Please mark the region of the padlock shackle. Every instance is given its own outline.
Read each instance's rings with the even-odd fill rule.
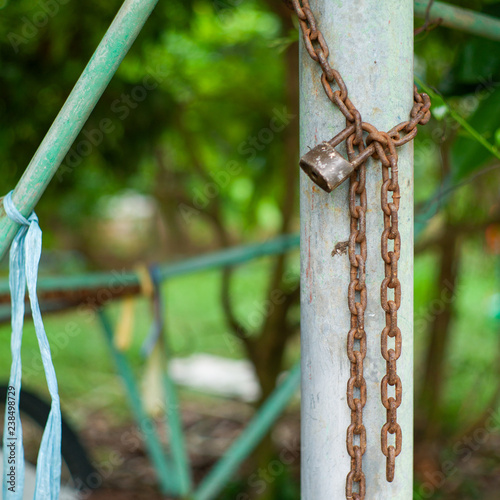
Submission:
[[[355,131],[355,125],[353,124],[346,128],[329,141],[325,141],[334,147],[347,140]],[[363,163],[371,156],[375,153],[375,145],[371,144],[357,156],[352,160],[350,162],[353,168],[357,168]]]
[[[357,168],[363,163],[371,156],[375,153],[375,145],[371,144],[350,162],[355,169]]]
[[[355,125],[351,125],[345,129],[338,134],[330,140],[325,142],[327,142],[333,146],[334,148],[344,141],[355,132]]]

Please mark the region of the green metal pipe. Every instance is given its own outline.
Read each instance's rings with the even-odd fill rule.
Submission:
[[[434,2],[430,10],[429,21],[435,22],[441,19],[441,25],[466,32],[483,37],[495,40],[500,40],[500,19],[481,13],[440,2]],[[425,18],[429,0],[420,1],[416,0],[414,4],[415,17]]]
[[[165,397],[166,430],[169,437],[170,452],[176,472],[179,494],[184,497],[192,490],[192,476],[182,423],[182,418],[178,395],[177,388],[169,373],[169,365],[171,350],[166,329],[166,308],[161,286],[157,276],[157,271],[154,267],[150,272],[150,276],[154,284],[154,294],[152,299],[154,322],[158,337],[156,347],[159,351]]]
[[[13,200],[19,211],[26,216],[31,213],[78,135],[105,89],[154,8],[158,0],[125,0],[122,6],[52,125],[29,164],[14,191]],[[4,255],[19,227],[8,219],[1,203],[0,206],[0,259]]]
[[[166,412],[170,442],[170,448],[173,465],[176,471],[179,494],[183,496],[187,495],[191,491],[192,485],[191,470],[186,448],[185,438],[182,425],[182,418],[178,398],[177,389],[167,370],[168,364],[165,363],[166,368],[163,375],[163,381],[166,400]]]
[[[153,421],[147,415],[144,409],[134,376],[133,372],[126,358],[116,347],[113,340],[113,328],[111,322],[108,317],[101,308],[99,314],[107,343],[121,378],[125,386],[132,410],[139,427],[143,435],[148,454],[157,472],[159,484],[163,493],[176,495],[180,493],[177,476],[173,473],[175,469],[173,464],[166,457]]]
[[[210,500],[215,499],[238,469],[242,463],[262,439],[285,408],[300,385],[300,362],[291,369],[286,379],[274,391],[262,406],[249,424],[225,454],[203,480],[193,496],[194,500]]]
[[[271,240],[265,242],[243,246],[236,246],[214,253],[204,255],[190,259],[184,260],[175,264],[167,264],[159,267],[159,279],[162,280],[183,274],[191,273],[205,270],[241,264],[260,257],[275,255],[284,253],[299,246],[299,234],[288,234],[279,236]]]
[[[256,258],[281,254],[298,247],[299,243],[299,234],[290,234],[280,236],[262,243],[238,246],[172,263],[162,264],[158,270],[158,277],[159,281],[186,274],[242,264]],[[50,291],[68,291],[85,288],[94,289],[115,289],[120,286],[132,286],[140,284],[137,273],[131,271],[115,272],[103,272],[39,278],[37,288],[39,292]],[[9,293],[9,287],[8,280],[1,280],[0,285],[0,295]]]

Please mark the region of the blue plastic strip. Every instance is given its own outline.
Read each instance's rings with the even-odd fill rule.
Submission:
[[[24,218],[12,203],[12,191],[2,200],[8,217],[21,226],[11,246],[10,257],[9,283],[12,300],[12,335],[11,340],[12,362],[9,385],[10,391],[6,407],[3,448],[4,458],[3,491],[2,499],[7,500],[19,500],[23,499],[24,477],[24,458],[21,423],[19,416],[19,401],[21,386],[21,343],[23,331],[25,290],[27,285],[36,334],[40,349],[48,387],[52,400],[51,408],[43,435],[37,461],[36,482],[34,500],[58,500],[60,491],[61,471],[61,416],[57,382],[50,352],[50,348],[43,324],[36,292],[38,268],[41,255],[42,235],[37,216],[33,212],[28,219]]]

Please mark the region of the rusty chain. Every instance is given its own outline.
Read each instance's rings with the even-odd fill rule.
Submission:
[[[402,404],[402,383],[397,373],[396,362],[402,353],[402,335],[397,323],[397,312],[401,303],[401,285],[398,279],[398,261],[400,256],[401,240],[398,228],[398,211],[400,203],[400,190],[398,182],[398,157],[396,148],[412,140],[417,135],[417,125],[427,123],[430,118],[430,98],[414,86],[414,103],[408,120],[397,125],[387,132],[380,132],[373,125],[363,122],[360,113],[349,99],[347,88],[339,72],[329,65],[329,46],[318,26],[308,0],[283,0],[297,15],[306,49],[311,58],[319,64],[322,70],[321,81],[326,94],[346,118],[346,129],[336,137],[346,141],[348,155],[351,162],[356,158],[358,169],[351,175],[349,194],[350,218],[349,258],[351,267],[348,294],[348,302],[351,315],[351,325],[347,342],[347,354],[351,363],[350,376],[347,387],[347,400],[351,413],[351,423],[348,428],[346,442],[351,461],[351,469],[346,480],[346,499],[351,500],[364,500],[366,492],[366,480],[362,468],[362,458],[366,450],[367,437],[363,421],[363,411],[367,396],[366,382],[363,375],[363,364],[367,351],[364,315],[367,303],[367,290],[365,280],[365,266],[367,254],[366,223],[367,196],[365,187],[366,171],[365,162],[371,155],[382,163],[381,205],[384,219],[384,230],[382,234],[381,251],[385,267],[385,277],[381,286],[381,304],[386,316],[386,325],[381,334],[381,353],[387,364],[387,371],[381,382],[381,394],[382,402],[387,411],[387,420],[381,430],[381,446],[383,454],[387,457],[386,477],[389,482],[394,480],[395,460],[402,450],[402,432],[397,420],[397,408]],[[389,445],[388,434],[395,435],[395,445]],[[395,397],[389,396],[388,386],[395,387]],[[388,348],[389,338],[394,339],[395,348]],[[394,299],[389,298],[388,289],[394,290]],[[389,240],[393,240],[393,249],[389,250]],[[337,86],[338,90],[333,90],[332,84]]]
[[[402,447],[402,435],[401,428],[397,421],[397,410],[402,402],[402,384],[396,370],[396,362],[401,355],[402,347],[402,335],[397,323],[397,312],[401,304],[401,284],[398,278],[398,261],[400,257],[401,241],[398,225],[398,211],[401,197],[398,179],[398,158],[396,148],[388,135],[383,133],[378,136],[378,143],[385,141],[390,153],[387,157],[382,150],[378,155],[382,165],[382,174],[381,203],[384,221],[384,228],[381,241],[381,251],[385,266],[385,277],[381,286],[381,302],[386,318],[386,325],[381,334],[381,353],[387,364],[387,371],[381,382],[381,392],[382,402],[387,411],[387,420],[381,430],[381,445],[382,451],[387,458],[386,473],[387,481],[392,482],[394,478],[395,464],[395,458],[400,454]],[[396,446],[388,445],[388,433],[396,435]],[[388,385],[395,387],[395,398],[388,396]],[[394,338],[395,348],[388,348],[388,337]],[[388,299],[388,289],[394,290],[394,299]],[[393,250],[389,250],[389,240],[393,240]],[[389,202],[389,192],[393,194]]]
[[[351,413],[351,423],[348,427],[346,441],[348,452],[351,458],[351,468],[346,481],[346,498],[356,500],[362,500],[365,496],[365,476],[362,470],[362,458],[366,450],[366,431],[363,421],[363,409],[366,404],[367,394],[366,382],[363,375],[363,362],[366,356],[367,348],[367,342],[364,324],[364,315],[367,304],[366,269],[367,248],[366,227],[367,194],[365,185],[366,181],[366,166],[364,162],[350,177],[350,236],[348,250],[350,265],[350,282],[348,290],[348,302],[351,315],[351,327],[348,335],[347,346],[347,352],[350,362],[350,376],[347,387],[347,400]],[[354,148],[356,140],[354,134],[347,139],[347,148],[350,161],[356,155]],[[357,145],[360,151],[364,148],[363,142]],[[358,484],[357,492],[353,491],[354,483]],[[360,394],[356,398],[354,392]],[[358,350],[354,347],[358,343]],[[359,247],[359,253],[355,250]]]

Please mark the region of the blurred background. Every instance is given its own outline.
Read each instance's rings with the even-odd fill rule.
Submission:
[[[59,381],[63,412],[80,439],[97,474],[92,498],[143,499],[163,498],[99,322],[97,307],[103,305],[117,324],[114,341],[133,369],[147,411],[159,425],[165,413],[157,408],[159,361],[143,342],[151,337],[155,305],[147,268],[155,263],[172,262],[235,245],[265,241],[298,231],[298,32],[289,10],[274,0],[174,0],[160,2],[112,81],[36,209],[45,235],[41,276],[65,276],[105,270],[118,280],[128,269],[143,277],[132,299],[87,296],[45,319]],[[415,402],[415,499],[494,499],[500,486],[500,180],[500,54],[498,42],[431,25],[415,37],[415,71],[418,84],[433,97],[432,120],[415,139]],[[162,282],[159,308],[163,311],[163,335],[169,347],[170,373],[179,388],[181,417],[194,480],[198,483],[239,434],[280,378],[299,358],[299,254],[294,248],[282,255],[255,259],[235,268],[204,270]],[[0,0],[0,115],[3,125],[0,137],[0,192],[6,193],[14,187],[121,4],[120,0],[73,2],[66,0]],[[299,404],[297,395],[270,432],[217,498],[262,498],[290,500],[299,498]],[[47,399],[33,327],[28,320],[23,343],[23,387]],[[0,325],[0,383],[7,383],[10,367],[10,326]],[[451,3],[500,17],[500,1],[463,0]],[[285,449],[290,453],[278,469],[269,466]],[[0,274],[6,279],[9,267],[4,259]]]

